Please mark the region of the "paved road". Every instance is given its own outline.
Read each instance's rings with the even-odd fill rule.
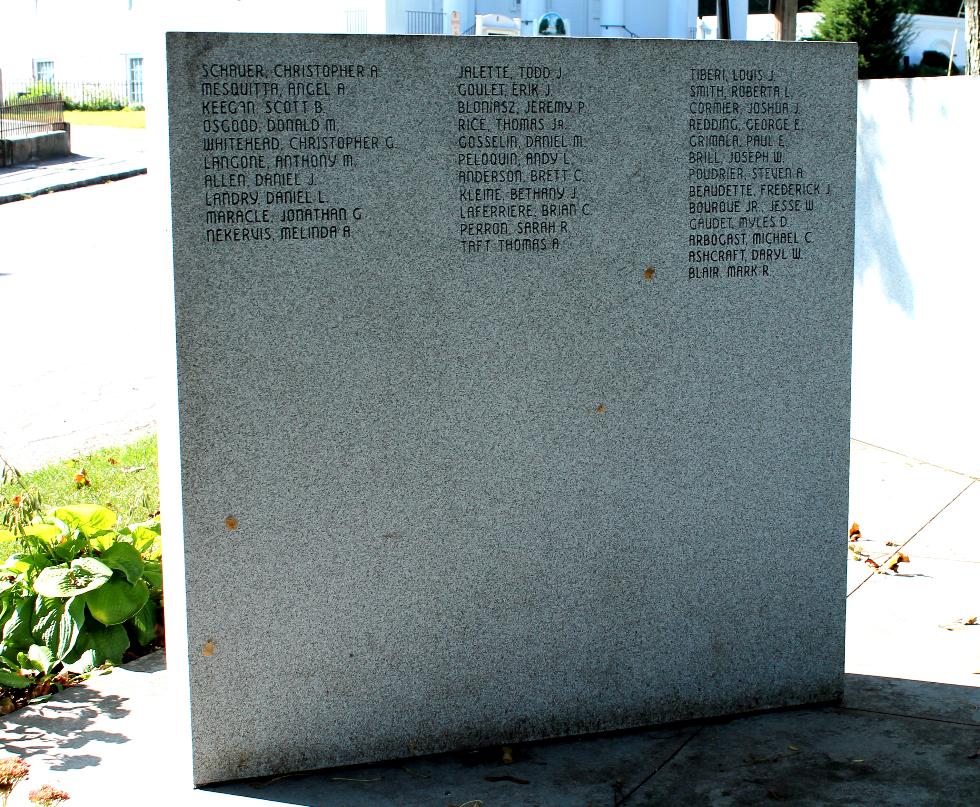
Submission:
[[[0,453],[22,470],[102,446],[132,439],[155,429],[159,355],[163,329],[162,285],[168,263],[160,249],[150,248],[153,223],[147,209],[152,185],[146,176],[60,193],[0,206],[0,326],[4,339],[0,380]]]

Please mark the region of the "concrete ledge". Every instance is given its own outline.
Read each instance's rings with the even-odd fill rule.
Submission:
[[[33,161],[56,159],[71,155],[70,131],[69,124],[65,123],[64,130],[37,134],[18,138],[5,139],[0,142],[0,165],[6,167]]]
[[[10,194],[0,194],[0,205],[32,198],[44,194],[63,191],[115,181],[146,174],[148,170],[144,167],[135,168],[98,174],[65,181],[56,181],[36,189],[26,189],[21,192]]]

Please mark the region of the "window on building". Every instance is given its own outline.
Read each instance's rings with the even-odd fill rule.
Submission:
[[[37,83],[51,84],[54,80],[54,60],[35,60],[33,69],[34,79]]]
[[[144,101],[143,78],[143,58],[140,56],[129,56],[128,61],[127,81],[128,89],[128,102],[130,106],[135,105],[142,105]]]
[[[346,32],[351,33],[362,34],[367,33],[367,22],[368,12],[365,10],[346,10]]]

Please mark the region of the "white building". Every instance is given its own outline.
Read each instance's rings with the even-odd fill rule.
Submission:
[[[545,13],[554,12],[562,17],[569,35],[593,37],[695,38],[697,22],[697,0],[387,0],[386,5],[386,31],[390,33],[451,33],[451,20],[454,12],[459,14],[461,34],[473,33],[476,15],[496,14],[519,19],[522,25],[522,35],[534,35],[534,25]],[[747,6],[747,0],[732,0],[736,5],[741,2]]]
[[[2,74],[4,95],[10,95],[34,81],[63,81],[78,85],[82,83],[110,85],[132,103],[142,103],[143,44],[144,40],[142,20],[136,0],[4,0],[4,23],[0,30],[0,70]]]
[[[9,96],[37,81],[49,82],[76,98],[87,88],[106,88],[128,103],[142,103],[144,57],[159,53],[164,30],[342,32],[364,28],[364,32],[384,32],[384,0],[362,0],[314,2],[305,0],[93,0],[3,0],[3,23],[0,27],[0,76],[3,82],[3,95]]]
[[[560,15],[568,35],[598,37],[715,38],[716,21],[714,17],[697,18],[697,0],[321,0],[37,0],[2,0],[4,20],[0,30],[0,76],[3,94],[9,96],[37,81],[51,81],[76,98],[87,87],[108,88],[126,103],[143,103],[143,59],[158,52],[164,30],[205,30],[421,34],[452,34],[454,12],[458,17],[460,34],[473,33],[477,15],[496,14],[518,20],[522,35],[535,35],[536,22],[549,11]],[[962,66],[965,59],[965,31],[963,19],[916,16],[916,36],[907,56],[916,65],[926,49],[948,54],[955,44],[955,64]],[[771,15],[748,15],[748,0],[729,0],[732,39],[772,39],[774,19]],[[799,14],[798,30],[801,37],[811,32],[819,15]]]
[[[321,3],[310,0],[72,0],[4,0],[4,23],[0,28],[0,65],[4,94],[11,95],[37,81],[53,82],[71,95],[84,85],[107,87],[129,103],[142,103],[144,57],[159,46],[154,42],[166,29],[421,34],[450,34],[453,11],[459,14],[460,33],[473,33],[477,14],[498,14],[521,21],[522,35],[532,35],[535,21],[548,12],[558,12],[571,36],[694,38],[697,30],[697,0],[327,0]],[[736,6],[748,0],[732,0]]]

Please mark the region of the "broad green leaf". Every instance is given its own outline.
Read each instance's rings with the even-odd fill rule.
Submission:
[[[4,670],[0,670],[0,686],[15,688],[24,688],[33,683],[32,679]]]
[[[32,645],[29,650],[27,655],[32,664],[32,666],[40,672],[45,674],[49,673],[55,662],[56,661],[52,652],[49,648],[39,645]]]
[[[149,595],[148,587],[144,581],[140,580],[134,585],[121,578],[113,578],[109,582],[85,595],[86,603],[89,611],[96,620],[107,626],[119,625],[137,613],[145,604]]]
[[[156,603],[151,599],[132,617],[131,621],[136,633],[136,639],[140,645],[146,645],[155,640],[156,636],[156,629],[159,617],[159,609]]]
[[[51,515],[63,521],[71,528],[77,528],[86,538],[91,538],[101,531],[110,529],[115,525],[117,518],[116,514],[107,508],[96,504],[76,504],[57,508],[51,511]]]
[[[0,543],[4,543],[17,540],[17,536],[13,533],[8,530],[0,528]]]
[[[76,652],[69,656],[70,662],[66,659],[63,666],[69,671],[78,674],[83,674],[90,671],[101,663],[98,659],[96,651],[89,646],[84,650],[80,650],[76,646]],[[79,638],[79,647],[91,644],[87,632],[83,631]]]
[[[108,660],[116,665],[121,664],[123,653],[130,647],[130,640],[125,628],[121,625],[106,627],[99,625],[93,625],[88,631],[89,639],[97,661],[96,667]]]
[[[73,560],[70,565],[60,565],[44,569],[34,581],[34,590],[45,597],[71,597],[94,590],[104,585],[112,577],[112,570],[95,558],[85,557]]]
[[[100,561],[110,568],[122,571],[129,583],[136,583],[142,575],[144,564],[140,553],[133,545],[126,543],[115,543],[100,555]]]
[[[42,522],[30,525],[24,529],[25,535],[38,538],[50,544],[60,541],[63,536],[62,530],[58,526]]]
[[[16,652],[24,650],[32,644],[31,625],[35,604],[35,597],[29,597],[18,602],[4,624],[2,632],[2,643],[0,643],[0,654],[9,658],[16,658]]]
[[[144,563],[143,577],[154,591],[162,591],[163,587],[163,580],[162,565],[159,560],[149,560]]]
[[[26,553],[14,553],[8,557],[2,568],[15,574],[20,574],[32,570],[39,571],[50,565],[50,561],[45,556]]]
[[[95,550],[102,551],[109,548],[117,539],[117,534],[111,531],[104,531],[89,539],[89,543]]]
[[[152,552],[155,543],[159,541],[160,537],[159,523],[157,522],[152,526],[145,524],[130,525],[129,532],[133,539],[133,544],[138,551],[142,553],[147,553]]]
[[[68,538],[62,542],[51,545],[51,553],[57,561],[64,563],[68,563],[82,555],[88,548],[88,542],[86,538],[76,536]]]
[[[38,597],[38,603],[36,607],[33,634],[34,639],[49,649],[52,653],[56,661],[61,661],[71,652],[77,640],[85,618],[85,605],[83,597],[75,597],[70,599]]]

